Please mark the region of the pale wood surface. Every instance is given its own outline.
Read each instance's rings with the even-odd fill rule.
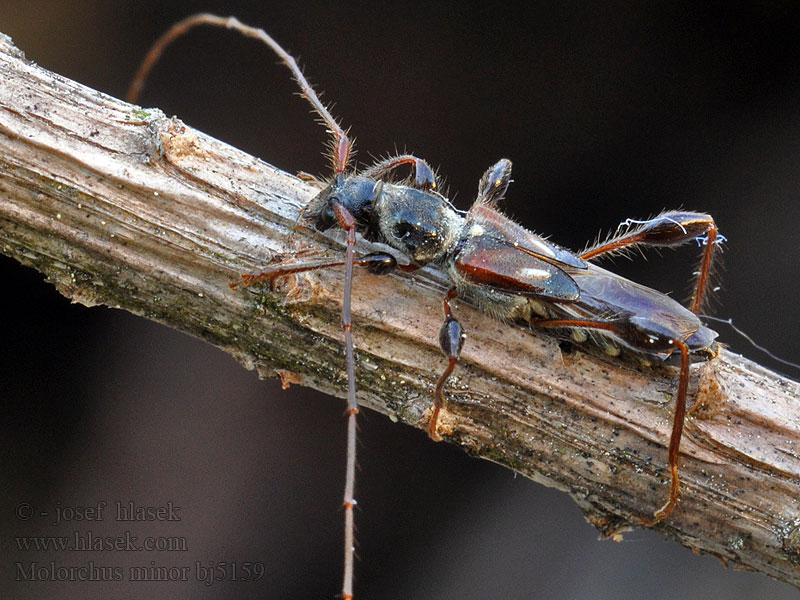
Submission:
[[[343,397],[344,387],[339,311],[341,274],[326,272],[284,280],[274,289],[230,290],[225,283],[268,262],[275,252],[284,251],[298,210],[315,192],[314,188],[154,110],[142,110],[30,65],[6,39],[0,41],[0,191],[1,251],[44,273],[62,294],[82,304],[120,307],[202,338],[231,353],[246,366]],[[448,439],[469,453],[501,463],[525,475],[569,492],[592,522],[608,533],[661,506],[667,492],[666,452],[676,371],[668,368],[649,371],[579,350],[565,356],[554,339],[488,319],[462,302],[455,307],[469,337],[449,393],[452,401],[444,418]],[[681,458],[682,494],[677,510],[658,527],[690,547],[792,583],[800,584],[800,386],[728,352],[717,359],[694,367],[691,390],[702,406],[687,423]],[[425,271],[414,277],[357,275],[353,298],[359,402],[402,422],[423,428],[433,383],[444,365],[436,339],[441,317],[442,275]],[[337,239],[300,232],[288,249],[339,250]]]

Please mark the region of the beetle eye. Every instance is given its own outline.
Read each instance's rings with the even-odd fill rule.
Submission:
[[[319,230],[324,231],[332,227],[335,222],[335,215],[332,204],[330,202],[326,204],[317,218],[316,227]]]

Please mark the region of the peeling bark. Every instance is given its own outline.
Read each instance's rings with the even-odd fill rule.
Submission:
[[[299,208],[313,196],[315,188],[153,109],[143,110],[55,75],[27,62],[6,37],[0,40],[0,191],[0,251],[43,273],[62,294],[80,304],[116,306],[199,337],[234,355],[244,366],[344,398],[345,387],[339,315],[342,283],[338,271],[283,277],[272,286],[232,290],[225,284],[285,253],[341,251],[341,238],[304,231],[290,236]],[[608,534],[654,511],[666,498],[670,475],[665,468],[677,371],[672,368],[644,369],[579,349],[565,355],[554,338],[491,320],[467,304],[456,303],[457,313],[469,336],[448,393],[447,411],[441,416],[445,438],[471,454],[492,460],[531,478],[567,491],[595,525]],[[690,548],[798,585],[800,576],[800,386],[730,352],[692,368],[691,394],[697,407],[687,424],[681,449],[681,497],[677,508],[658,528]],[[433,385],[444,364],[435,337],[441,322],[442,275],[428,270],[414,276],[356,275],[353,300],[359,402],[407,424],[424,428]]]

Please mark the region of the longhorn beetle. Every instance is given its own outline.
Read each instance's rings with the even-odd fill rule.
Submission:
[[[342,319],[346,355],[348,435],[345,493],[345,550],[342,598],[352,599],[354,547],[353,522],[357,411],[350,304],[354,264],[378,275],[396,270],[411,271],[430,264],[447,273],[452,285],[443,299],[444,321],[439,333],[439,344],[448,361],[435,387],[427,435],[438,441],[437,418],[445,402],[446,383],[457,363],[466,335],[449,304],[457,297],[465,297],[496,319],[521,322],[569,336],[577,343],[591,341],[613,356],[627,350],[648,363],[661,363],[676,355],[680,365],[668,459],[671,481],[668,499],[651,517],[640,520],[649,527],[669,515],[677,501],[679,488],[678,455],[686,409],[690,358],[709,359],[717,355],[716,333],[702,324],[698,317],[707,289],[716,243],[723,240],[709,214],[674,210],[644,221],[626,220],[611,238],[576,254],[540,237],[504,216],[497,208],[511,181],[511,162],[503,158],[486,171],[479,182],[477,199],[466,213],[459,213],[438,190],[435,173],[425,161],[408,153],[383,160],[360,172],[347,172],[354,144],[318,97],[293,58],[263,30],[247,26],[236,19],[198,13],[175,24],[156,41],[140,65],[126,98],[134,103],[152,66],[168,44],[199,24],[229,28],[267,44],[289,69],[301,92],[332,136],[333,176],[302,212],[300,222],[322,232],[336,226],[346,231],[345,259],[284,263],[256,273],[243,274],[241,281],[229,284],[234,288],[292,273],[345,266]],[[664,294],[635,283],[591,263],[592,259],[642,246],[677,246],[697,239],[704,247],[690,304],[687,309]],[[355,258],[356,235],[394,248],[410,262],[402,265],[391,253],[377,252]],[[415,175],[409,184],[392,183],[391,176],[402,166],[412,166]]]

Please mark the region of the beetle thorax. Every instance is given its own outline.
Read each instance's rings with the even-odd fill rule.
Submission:
[[[452,207],[446,199],[438,194],[402,185],[384,184],[379,197],[375,202],[371,226],[375,228],[376,239],[400,251],[418,265],[441,261],[449,252],[459,239],[464,220]]]

